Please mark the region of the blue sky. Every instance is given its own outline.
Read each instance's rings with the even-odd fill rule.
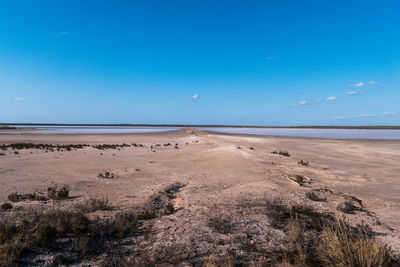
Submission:
[[[268,125],[400,125],[400,1],[299,1],[295,0],[257,1],[102,1],[98,0],[30,1],[0,1],[0,122],[114,123],[158,123]]]

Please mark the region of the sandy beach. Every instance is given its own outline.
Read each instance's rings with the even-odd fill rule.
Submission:
[[[26,143],[43,144],[88,144],[84,148],[58,151],[42,149],[14,149],[0,150],[0,200],[6,203],[8,195],[14,192],[22,193],[45,192],[48,187],[69,185],[70,199],[63,201],[22,201],[14,203],[12,211],[0,213],[2,219],[21,218],[37,211],[59,208],[68,208],[93,198],[107,198],[113,209],[109,211],[96,211],[86,215],[91,219],[98,218],[107,220],[117,213],[145,203],[152,196],[177,183],[181,185],[168,202],[174,206],[171,214],[157,217],[147,222],[151,227],[151,238],[143,240],[143,236],[133,236],[126,238],[118,250],[126,250],[132,247],[154,252],[159,248],[172,248],[183,256],[182,264],[201,262],[213,255],[224,254],[231,248],[238,254],[243,253],[238,240],[245,238],[262,247],[270,246],[283,235],[281,231],[272,229],[268,217],[259,210],[259,204],[266,199],[281,198],[284,202],[312,206],[316,211],[332,213],[336,218],[344,217],[352,225],[364,223],[369,225],[376,234],[377,240],[391,247],[395,254],[400,254],[400,141],[332,140],[225,135],[187,129],[175,132],[147,134],[95,135],[0,134],[0,144]],[[218,233],[209,228],[209,219],[215,215],[232,217],[233,229],[229,235]],[[355,200],[358,208],[354,213],[348,214],[337,209],[339,204],[349,199]],[[100,144],[127,144],[130,146],[100,149],[93,147]],[[52,255],[33,256],[38,263],[51,261]],[[313,201],[305,195],[312,190],[324,201]],[[105,257],[100,255],[80,263],[95,264]],[[98,176],[107,172],[114,174],[113,179],[103,179]],[[288,151],[289,157],[271,152]],[[306,177],[304,181],[296,182],[296,176]]]

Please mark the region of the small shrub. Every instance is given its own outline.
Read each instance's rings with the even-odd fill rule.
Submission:
[[[309,191],[305,193],[306,197],[311,200],[314,201],[320,201],[325,200],[321,198],[313,191]]]
[[[17,261],[21,256],[24,252],[26,248],[24,246],[19,240],[16,240],[16,241],[4,244],[0,246],[0,265],[3,266],[19,266],[17,262]]]
[[[309,161],[304,161],[302,160],[297,163],[304,166],[309,166]]]
[[[210,218],[208,224],[209,227],[214,229],[218,232],[223,234],[227,234],[232,233],[234,225],[232,221],[232,217],[231,217],[227,215],[222,215],[218,214]]]
[[[67,186],[63,186],[59,191],[56,186],[54,187],[49,187],[47,193],[48,191],[48,196],[50,199],[57,200],[61,200],[68,199],[69,197],[69,189]]]
[[[5,221],[0,221],[0,245],[8,242],[12,240],[14,236],[18,233],[18,229],[14,223],[12,223]]]
[[[185,186],[184,184],[177,182],[168,186],[162,191],[159,193],[167,195],[169,199],[172,199],[176,197],[175,195],[179,190]]]
[[[272,201],[266,200],[267,215],[270,219],[271,226],[278,229],[284,229],[288,224],[291,217],[297,217],[301,225],[305,228],[310,230],[311,229],[318,231],[322,231],[322,225],[327,223],[331,223],[334,219],[333,215],[329,213],[320,213],[314,210],[312,207],[303,205],[295,205],[289,206],[283,203],[283,202],[280,198],[276,198]]]
[[[34,228],[37,236],[43,237],[40,240],[45,244],[55,237],[61,237],[67,234],[73,234],[77,235],[84,234],[88,231],[89,222],[85,215],[80,212],[69,211],[61,210],[56,210],[35,216],[33,220],[34,224]]]
[[[150,220],[154,218],[156,218],[156,211],[151,208],[152,207],[146,206],[145,207],[139,208],[137,212],[136,211],[135,219],[140,221],[143,220]]]
[[[8,195],[8,200],[12,202],[17,202],[29,200],[30,201],[46,201],[47,199],[46,197],[38,193],[33,193],[21,194],[16,193],[18,192],[11,193],[13,194]]]
[[[354,205],[352,201],[346,201],[341,203],[337,206],[337,210],[341,211],[348,214],[354,214],[354,212],[360,210],[360,208]]]
[[[111,179],[116,178],[115,174],[111,172],[106,171],[103,175],[103,173],[99,173],[97,176],[98,178],[103,179]],[[115,155],[114,153],[113,155]]]
[[[129,234],[133,234],[138,232],[139,230],[140,224],[137,218],[136,214],[135,214],[131,212],[119,212],[121,213],[117,213],[115,217],[111,220],[107,226],[107,234],[119,239],[123,238]]]
[[[291,155],[290,156],[289,152],[285,151],[273,151],[272,154],[278,154],[286,157],[290,157]]]
[[[174,213],[175,209],[174,210],[174,205],[172,203],[168,203],[165,209],[165,214],[168,214],[166,215]]]
[[[265,202],[267,210],[267,214],[271,221],[271,226],[275,228],[281,229],[285,227],[286,222],[290,217],[291,216],[290,211],[284,203],[283,205],[282,199],[276,197],[273,201],[267,200]]]
[[[2,204],[0,210],[1,211],[7,211],[12,209],[13,207],[11,203],[6,202]]]
[[[83,203],[76,204],[75,207],[75,208],[84,213],[89,213],[94,212],[100,210],[112,210],[112,207],[109,203],[108,199],[104,197],[100,199],[92,198],[88,200]]]
[[[181,264],[184,259],[183,255],[185,248],[184,246],[174,245],[168,245],[170,246],[159,247],[161,248],[156,248],[154,251],[153,259],[154,263],[153,262],[152,266],[181,266]]]

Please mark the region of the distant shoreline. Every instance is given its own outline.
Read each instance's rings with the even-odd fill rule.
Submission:
[[[286,129],[284,128],[313,129],[359,129],[382,130],[400,130],[400,126],[268,126],[246,125],[206,125],[184,124],[72,124],[50,123],[0,123],[0,129],[16,129],[15,125],[16,126],[28,126],[32,125],[39,126],[93,126],[93,127],[97,126],[122,127],[181,127],[185,128],[198,127],[205,127],[228,128],[279,128]]]

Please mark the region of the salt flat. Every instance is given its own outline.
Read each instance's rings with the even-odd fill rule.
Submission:
[[[355,225],[363,221],[379,234],[376,239],[392,247],[397,255],[400,251],[400,164],[400,141],[332,140],[225,135],[189,129],[176,132],[145,134],[98,135],[0,134],[0,144],[23,143],[48,144],[86,144],[90,146],[68,151],[48,151],[41,149],[0,150],[5,155],[0,157],[0,200],[4,202],[12,192],[26,193],[46,191],[49,186],[69,186],[71,199],[63,202],[48,202],[28,201],[15,203],[13,211],[0,213],[1,218],[11,218],[16,215],[26,216],[35,210],[58,207],[67,208],[91,198],[107,197],[114,211],[98,211],[87,216],[92,217],[108,218],[118,212],[146,202],[152,196],[170,185],[177,183],[183,185],[173,198],[174,213],[154,219],[152,229],[155,240],[150,247],[180,245],[196,248],[202,257],[216,251],[223,253],[228,247],[214,242],[208,224],[209,217],[214,214],[231,215],[236,224],[235,229],[229,237],[220,237],[225,243],[252,230],[254,235],[267,236],[271,233],[268,218],[256,211],[250,203],[258,203],[264,199],[281,198],[284,202],[308,205],[321,212],[332,212],[337,219],[344,216],[350,224]],[[362,201],[362,209],[350,215],[339,211],[336,206],[352,197]],[[98,144],[124,144],[130,146],[113,149],[100,149],[91,147]],[[304,195],[314,189],[325,201],[312,201]],[[309,177],[312,181],[301,186],[292,180],[296,175]],[[98,179],[98,173],[113,172],[115,179]],[[270,153],[274,151],[288,151],[291,157]],[[298,164],[301,160],[310,162],[308,166]],[[209,241],[200,240],[200,236],[208,236]],[[136,147],[131,144],[142,144],[144,147]]]

